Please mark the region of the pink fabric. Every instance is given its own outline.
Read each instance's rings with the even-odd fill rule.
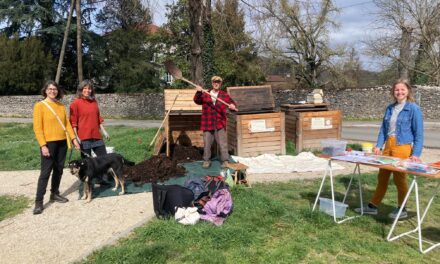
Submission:
[[[232,208],[232,198],[230,193],[228,189],[221,189],[216,191],[209,201],[205,205],[203,208],[204,214],[201,215],[201,219],[211,222],[217,226],[222,225],[224,221],[226,216],[231,212]]]

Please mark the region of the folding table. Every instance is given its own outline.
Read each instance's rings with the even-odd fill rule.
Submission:
[[[355,158],[351,161],[340,157],[330,157],[329,161],[313,206],[312,211],[316,210],[315,209],[325,181],[328,175],[330,180],[333,215],[334,222],[338,224],[342,223],[346,221],[363,215],[363,199],[361,186],[360,169],[360,164],[383,169],[405,173],[412,176],[412,181],[404,201],[390,230],[387,237],[387,241],[394,241],[404,236],[408,236],[417,239],[419,244],[419,249],[421,253],[426,253],[439,246],[440,246],[440,242],[436,243],[429,241],[423,240],[422,229],[422,224],[437,193],[440,186],[440,180],[439,182],[433,191],[432,195],[429,200],[427,205],[422,214],[421,213],[421,209],[419,197],[419,193],[417,179],[419,177],[425,177],[434,180],[440,179],[440,172],[433,174],[405,170],[392,165],[380,165],[355,161]],[[346,198],[349,191],[354,177],[357,175],[359,186],[359,196],[361,212],[360,215],[348,217],[338,220],[336,216],[335,203],[334,187],[332,167],[332,160],[342,161],[356,164],[354,171],[351,177],[345,194],[342,203],[345,203]],[[393,234],[400,216],[413,190],[415,195],[416,205],[417,225],[415,229],[393,236]],[[428,248],[424,249],[423,243],[431,244]],[[417,237],[410,235],[417,232]]]

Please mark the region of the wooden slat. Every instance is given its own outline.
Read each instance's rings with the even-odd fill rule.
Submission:
[[[244,144],[258,142],[266,141],[273,142],[277,141],[281,142],[281,140],[280,136],[273,136],[271,137],[267,136],[269,137],[259,138],[255,137],[251,138],[242,138],[242,143]]]
[[[279,112],[275,112],[271,113],[263,113],[253,114],[239,115],[240,119],[243,120],[248,120],[261,119],[278,118],[279,118],[281,113]]]
[[[258,147],[269,147],[267,146],[273,147],[275,145],[281,145],[281,141],[262,141],[258,142],[248,143],[243,143],[243,147],[245,148]]]
[[[179,94],[176,100],[176,102],[172,109],[172,111],[184,110],[197,111],[201,111],[202,107],[201,105],[198,105],[193,102],[193,98],[195,94],[195,90],[193,89],[165,89],[164,92],[164,99],[165,111],[169,110],[176,95]]]
[[[272,145],[274,146],[270,146],[254,147],[250,147],[244,146],[242,149],[242,151],[246,152],[257,151],[255,152],[259,151],[265,153],[265,151],[278,151],[278,154],[280,150],[279,148],[279,144],[278,146]]]

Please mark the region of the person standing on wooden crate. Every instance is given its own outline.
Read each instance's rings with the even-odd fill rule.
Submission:
[[[220,99],[229,104],[229,110],[237,111],[236,105],[227,92],[220,90],[222,83],[222,78],[218,76],[214,76],[211,78],[212,84],[212,89],[208,90],[208,92],[204,92],[202,86],[196,86],[197,91],[194,97],[194,102],[199,105],[202,105],[201,128],[203,132],[204,149],[203,160],[204,158],[203,168],[209,168],[211,164],[210,162],[211,154],[211,147],[215,139],[220,149],[220,153],[222,164],[222,168],[226,168],[228,165],[229,156],[226,137],[226,124],[227,118],[226,116],[227,108],[226,104],[220,102],[217,98]]]
[[[44,211],[43,201],[50,175],[52,172],[50,202],[54,202],[67,203],[68,199],[60,195],[59,188],[63,172],[67,149],[72,147],[72,142],[77,150],[81,148],[75,136],[72,128],[68,120],[65,107],[60,101],[63,96],[63,92],[55,81],[47,81],[41,91],[41,93],[44,98],[43,100],[35,104],[33,114],[33,129],[40,148],[41,164],[40,174],[38,180],[35,203],[33,214],[40,214]]]
[[[391,94],[396,101],[386,108],[381,128],[380,129],[376,146],[373,151],[375,155],[380,155],[396,157],[403,159],[409,159],[415,162],[421,162],[420,158],[423,146],[423,115],[418,105],[413,102],[412,90],[408,80],[396,80],[391,90]],[[363,208],[363,213],[368,214],[377,215],[378,211],[377,207],[380,203],[385,195],[387,189],[391,171],[380,168],[378,176],[378,182],[375,192],[368,205]],[[398,191],[398,206],[393,212],[388,215],[391,219],[396,217],[408,191],[408,185],[405,173],[398,172],[393,172],[393,179]],[[408,214],[405,207],[400,215],[400,219],[406,218]],[[361,208],[356,208],[355,212],[361,212]],[[385,147],[381,154],[381,148],[385,143]]]
[[[76,94],[76,99],[70,104],[70,123],[81,144],[81,157],[86,158],[85,152],[90,157],[92,149],[97,157],[106,154],[106,148],[101,133],[102,133],[107,140],[111,139],[102,124],[104,121],[100,114],[98,104],[95,98],[95,93],[92,82],[89,80],[83,80],[78,86]]]

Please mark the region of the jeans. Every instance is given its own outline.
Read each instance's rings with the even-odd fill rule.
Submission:
[[[105,145],[94,146],[94,143],[98,141],[103,141],[101,140],[89,139],[91,140],[83,140],[81,143],[81,157],[84,158],[87,156],[83,153],[85,153],[91,156],[91,152],[93,149],[93,152],[97,155],[95,156],[100,156],[106,154],[108,154],[107,153]],[[88,148],[84,148],[85,144],[87,146],[92,146],[94,147]]]

